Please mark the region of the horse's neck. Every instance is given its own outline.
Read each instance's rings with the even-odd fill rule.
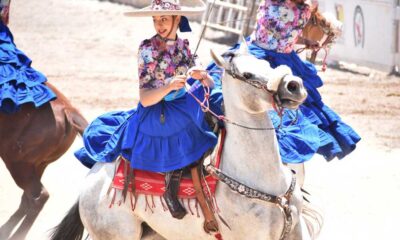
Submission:
[[[255,189],[269,193],[279,195],[285,192],[289,187],[291,178],[289,170],[282,164],[278,148],[278,144],[274,130],[251,130],[230,124],[227,124],[227,137],[224,150],[222,170],[235,179]],[[225,109],[227,118],[235,122],[249,127],[264,128],[272,128],[273,126],[266,112],[259,114],[255,114],[251,115],[230,105],[228,99],[225,99]]]

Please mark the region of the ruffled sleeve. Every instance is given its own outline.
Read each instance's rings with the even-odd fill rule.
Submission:
[[[140,45],[138,52],[138,67],[139,83],[139,87],[140,89],[147,88],[155,88],[157,87],[153,84],[154,82],[154,72],[157,65],[153,55],[153,51],[152,45],[150,40],[144,40]]]

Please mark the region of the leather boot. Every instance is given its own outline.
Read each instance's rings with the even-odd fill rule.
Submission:
[[[182,176],[182,170],[178,170],[166,173],[165,177],[165,181],[166,189],[164,194],[163,195],[164,198],[172,216],[178,219],[182,219],[186,214],[187,213],[185,209],[181,204],[178,199],[178,194],[181,176]]]

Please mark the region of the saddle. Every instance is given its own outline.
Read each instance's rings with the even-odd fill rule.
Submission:
[[[218,206],[215,197],[215,193],[218,181],[218,179],[207,173],[204,167],[204,162],[219,168],[221,161],[222,151],[226,133],[225,128],[219,130],[219,136],[218,143],[215,149],[205,154],[198,168],[191,168],[189,173],[188,169],[184,170],[184,174],[181,179],[178,197],[181,201],[183,206],[193,215],[196,215],[191,206],[191,200],[195,201],[195,209],[197,213],[197,217],[200,217],[198,207],[199,204],[205,217],[204,229],[207,233],[212,232],[218,232],[218,227],[214,215],[219,212]],[[164,211],[168,210],[162,196],[165,191],[165,174],[152,172],[130,168],[130,164],[128,160],[120,157],[117,164],[113,180],[108,191],[108,196],[113,190],[113,194],[110,206],[111,208],[116,202],[116,197],[118,192],[122,193],[117,205],[121,205],[126,199],[129,193],[132,211],[136,209],[136,200],[139,194],[145,195],[146,201],[146,208],[153,212],[153,208],[157,207],[155,206],[154,196],[159,198]],[[193,180],[191,176],[197,176]],[[200,191],[204,191],[204,196]]]

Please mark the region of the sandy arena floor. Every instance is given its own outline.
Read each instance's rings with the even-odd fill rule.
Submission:
[[[398,226],[400,191],[400,113],[400,78],[390,77],[383,73],[370,70],[368,75],[358,74],[329,69],[323,76],[326,84],[320,90],[325,102],[342,116],[363,138],[355,152],[343,160],[335,160],[328,163],[319,156],[306,164],[307,170],[306,184],[324,211],[325,223],[320,240],[357,240],[394,239],[397,234]],[[152,36],[153,28],[149,19],[135,20],[127,18],[121,14],[130,7],[96,0],[37,0],[33,1],[13,0],[10,28],[14,35],[17,46],[33,60],[33,66],[45,74],[51,83],[57,86],[89,120],[102,113],[110,110],[127,109],[134,107],[138,99],[138,92],[136,56],[139,43],[143,38]],[[73,152],[82,145],[79,137],[68,152],[59,160],[49,166],[43,177],[43,183],[52,195],[33,226],[27,239],[32,240],[46,239],[47,230],[57,224],[76,199],[79,191],[79,186],[87,171],[73,156]],[[0,161],[0,226],[17,209],[22,192],[14,183],[4,164]],[[227,46],[204,41],[199,51],[200,58],[205,65],[209,60],[208,49],[212,47],[222,52]],[[190,36],[193,49],[197,41],[198,35]],[[197,23],[192,26],[197,34],[201,29]]]

